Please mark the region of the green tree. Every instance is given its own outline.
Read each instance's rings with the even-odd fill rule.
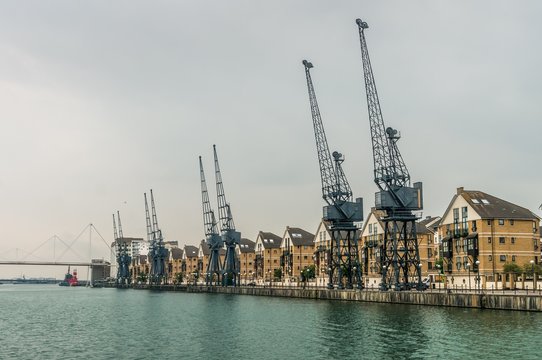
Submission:
[[[183,283],[182,282],[184,278],[184,274],[182,272],[180,273],[176,273],[174,278],[174,282],[177,284]]]
[[[143,273],[139,273],[136,279],[138,282],[142,283],[146,283],[148,277],[147,274],[142,272]]]
[[[276,281],[280,281],[282,277],[282,268],[278,268],[274,270],[274,280]]]
[[[540,264],[537,264],[525,263],[523,267],[523,272],[528,275],[531,276],[532,276],[534,272],[538,277],[541,273],[542,275],[542,266],[541,268]]]
[[[515,263],[505,263],[503,267],[503,272],[507,274],[519,275],[523,273],[524,271],[524,269],[517,264]]]
[[[314,264],[307,266],[302,270],[302,275],[305,280],[312,279],[316,278],[315,277],[316,269]]]

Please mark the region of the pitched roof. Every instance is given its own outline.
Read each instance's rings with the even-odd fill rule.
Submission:
[[[209,255],[210,255],[211,251],[208,245],[205,240],[201,240],[199,248],[201,248],[202,252],[204,256]],[[199,249],[198,250],[199,252]]]
[[[194,246],[189,245],[185,245],[184,250],[186,257],[197,257],[198,255],[198,248]]]
[[[282,239],[281,237],[270,232],[264,232],[260,231],[258,237],[262,238],[262,244],[265,249],[274,248],[279,248],[281,243]]]
[[[313,246],[314,244],[314,237],[315,235],[308,232],[300,228],[291,227],[287,227],[286,232],[288,233],[292,243],[295,246]]]
[[[374,206],[371,210],[369,215],[363,224],[361,231],[362,234],[365,230],[365,229],[369,224],[368,219],[372,213],[377,220],[382,229],[384,229],[384,224],[382,220],[381,219],[386,216],[386,212],[383,210],[377,210]]]
[[[239,245],[239,249],[241,253],[247,253],[254,252],[255,250],[255,242],[245,238],[241,238],[240,244]]]
[[[497,218],[512,219],[540,219],[533,213],[527,209],[504,200],[483,192],[475,190],[465,190],[462,188],[458,188],[457,193],[448,207],[445,214],[449,212],[450,208],[457,197],[461,195],[482,219],[493,219]]]
[[[177,260],[181,259],[183,254],[183,250],[179,248],[173,248],[171,249],[170,250],[171,258],[175,260]]]

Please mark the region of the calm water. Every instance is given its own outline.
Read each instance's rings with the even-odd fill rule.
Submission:
[[[449,359],[483,358],[492,359],[541,359],[540,338],[542,327],[542,314],[361,303],[334,302],[212,294],[190,294],[108,289],[64,288],[52,285],[0,285],[0,359],[340,359],[412,359],[445,357]]]

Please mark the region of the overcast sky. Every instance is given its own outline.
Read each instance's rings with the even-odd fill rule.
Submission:
[[[120,210],[125,236],[145,237],[144,191],[154,190],[159,223],[167,240],[178,240],[180,244],[198,244],[203,235],[198,155],[203,157],[212,203],[216,204],[211,145],[217,146],[227,200],[231,203],[235,223],[242,236],[254,240],[260,230],[282,235],[287,224],[315,232],[322,212],[321,186],[302,59],[313,62],[312,75],[330,147],[346,155],[344,168],[356,197],[364,197],[366,215],[374,201],[373,163],[356,17],[368,22],[366,36],[385,123],[401,131],[400,149],[414,181],[424,182],[425,215],[442,215],[457,187],[484,191],[540,213],[540,148],[542,83],[540,42],[542,5],[539,1],[314,1],[129,1],[4,1],[0,3],[0,154],[2,199],[0,203],[0,260],[14,260],[56,235],[69,243],[91,222],[109,243],[113,240],[111,213]],[[61,276],[65,269],[0,267],[0,276]],[[103,241],[93,234],[93,256],[109,257]],[[34,253],[42,258],[52,257],[52,241]],[[74,246],[79,254],[88,253],[88,234]],[[77,260],[68,252],[62,260]]]

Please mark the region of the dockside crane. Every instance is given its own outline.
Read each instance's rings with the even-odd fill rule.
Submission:
[[[116,279],[117,285],[126,285],[130,284],[131,280],[129,268],[131,261],[131,257],[130,257],[127,244],[124,239],[123,234],[121,221],[120,217],[120,213],[121,212],[117,211],[118,227],[118,233],[114,213],[113,216],[113,224],[114,230],[116,255],[117,267],[117,275]]]
[[[202,159],[200,155],[199,160],[202,198],[204,227],[206,239],[206,243],[209,247],[210,251],[210,256],[206,271],[206,281],[207,285],[212,285],[214,278],[214,283],[219,286],[222,276],[222,270],[220,262],[220,249],[224,247],[224,242],[219,232],[214,212],[211,207],[202,163]]]
[[[385,128],[364,32],[368,27],[367,23],[357,18],[361,50],[365,85],[373,152],[374,170],[374,180],[380,190],[375,195],[375,206],[377,210],[384,210],[386,214],[382,220],[384,224],[384,237],[382,243],[377,245],[376,251],[382,276],[381,290],[395,289],[393,290],[424,289],[421,279],[421,267],[416,228],[417,217],[414,212],[423,209],[422,182],[417,182],[410,186],[410,175],[398,148],[397,143],[400,137],[400,132],[390,127]]]
[[[151,206],[151,214],[149,210],[146,193],[144,193],[146,219],[147,233],[147,237],[149,244],[149,251],[148,256],[151,267],[150,265],[149,284],[161,284],[167,282],[167,270],[166,265],[169,255],[169,251],[164,246],[162,233],[158,225],[154,198],[152,189],[150,190]]]
[[[352,289],[354,284],[359,288],[363,288],[359,258],[358,245],[358,239],[355,232],[359,229],[356,223],[363,221],[363,205],[361,197],[353,201],[353,193],[342,168],[344,156],[335,150],[331,157],[311,76],[310,70],[314,66],[309,62],[303,59],[307,84],[318,157],[322,187],[322,196],[327,204],[323,209],[323,220],[329,223],[329,230],[331,234],[331,246],[326,251],[328,271],[328,288],[345,288]]]
[[[216,185],[217,193],[219,218],[221,235],[226,247],[226,253],[223,268],[223,285],[228,286],[230,285],[235,286],[239,285],[239,266],[235,249],[240,243],[241,236],[240,232],[236,231],[230,205],[226,200],[215,144],[213,145],[215,168]]]

